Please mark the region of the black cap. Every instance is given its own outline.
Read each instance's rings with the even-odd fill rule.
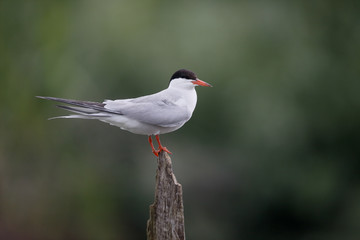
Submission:
[[[177,78],[182,78],[192,80],[196,80],[197,78],[196,74],[193,72],[185,69],[181,69],[177,71],[171,76],[171,77],[170,81]]]

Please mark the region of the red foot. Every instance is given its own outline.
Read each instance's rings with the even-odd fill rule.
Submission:
[[[170,154],[172,154],[166,147],[160,146],[158,151],[160,151],[158,152],[164,151]]]
[[[150,144],[150,145],[152,149],[153,154],[158,157],[160,152],[163,151],[168,152],[166,153],[172,154],[167,148],[162,146],[160,142],[159,137],[157,134],[156,137],[157,141],[159,145],[158,151],[157,149],[156,151],[153,145],[151,136],[150,135],[148,139]]]
[[[161,151],[157,150],[153,149],[155,150],[152,150],[153,154],[157,157],[159,156],[159,152]]]
[[[166,153],[172,154],[166,147],[161,146],[158,150],[153,149],[152,151],[154,154],[154,155],[158,157],[160,152],[163,151],[168,152]]]

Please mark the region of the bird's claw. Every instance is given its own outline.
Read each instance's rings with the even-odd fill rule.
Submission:
[[[160,152],[163,151],[168,152],[166,153],[172,154],[166,147],[162,147],[162,146],[157,150],[153,149],[155,150],[152,151],[155,156],[158,157]]]
[[[158,150],[154,150],[152,151],[155,156],[158,157],[159,156],[159,152],[161,151]]]
[[[164,151],[170,154],[172,154],[166,147],[162,147],[158,150],[163,151]]]
[[[151,135],[148,137],[148,140],[152,149],[153,154],[157,157],[158,157],[160,152],[163,151],[168,152],[166,153],[172,154],[166,147],[162,146],[159,138],[159,135],[156,135],[156,139],[158,143],[159,147],[156,151],[153,145]]]

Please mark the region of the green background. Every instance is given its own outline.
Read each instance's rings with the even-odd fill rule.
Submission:
[[[47,120],[47,118],[64,114],[63,110],[55,108],[54,104],[34,97],[38,95],[96,101],[140,96],[156,92],[167,87],[171,74],[182,67],[196,72],[199,78],[212,84],[213,88],[197,88],[198,104],[191,120],[181,130],[162,136],[162,143],[172,151],[173,167],[178,180],[183,185],[186,233],[188,239],[327,239],[360,239],[360,11],[360,1],[114,1],[4,1],[0,5],[0,239],[90,239],[144,239],[149,205],[153,202],[156,162],[145,136],[135,135],[97,121],[77,120]]]

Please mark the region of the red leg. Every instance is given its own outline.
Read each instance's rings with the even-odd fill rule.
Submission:
[[[157,135],[155,136],[159,146],[158,152],[159,150],[159,152],[164,151],[170,154],[172,154],[167,148],[162,146],[159,138],[159,135]]]
[[[154,146],[153,146],[151,134],[148,138],[148,140],[152,149],[152,151],[154,154],[154,155],[158,157],[160,151],[159,150],[155,150]]]

